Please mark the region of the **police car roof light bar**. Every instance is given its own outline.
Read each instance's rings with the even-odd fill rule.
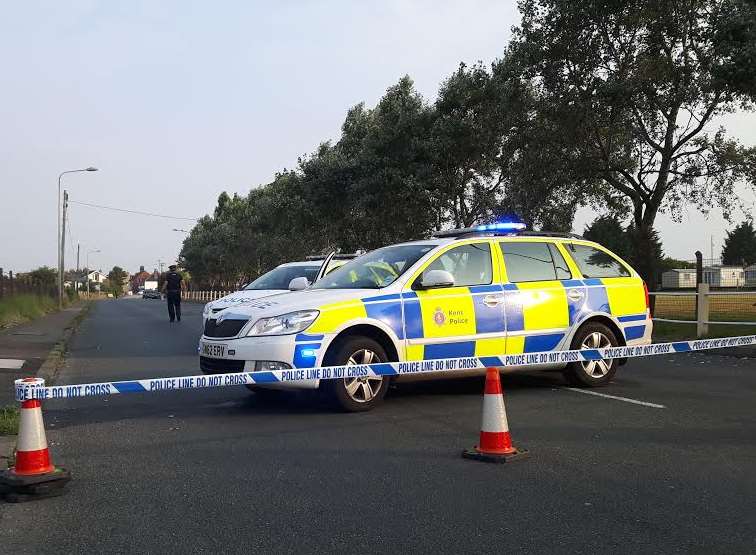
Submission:
[[[506,235],[544,237],[554,237],[583,239],[583,237],[574,233],[543,231],[536,231],[520,229],[509,230],[502,228],[480,229],[485,226],[477,226],[475,227],[440,231],[434,232],[432,236],[438,238],[460,238],[478,235]],[[488,224],[489,226],[495,224]]]

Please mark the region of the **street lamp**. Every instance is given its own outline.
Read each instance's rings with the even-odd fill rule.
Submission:
[[[102,251],[98,249],[94,249],[96,250],[91,250],[87,252],[86,258],[87,278],[87,294],[91,293],[90,292],[90,287],[89,283],[90,281],[88,277],[89,273],[91,270],[88,263],[89,259],[89,254],[92,253],[99,253]]]
[[[189,231],[182,229],[173,228],[172,232],[173,231],[176,232],[180,232],[188,234],[189,232]]]
[[[57,209],[57,235],[58,257],[58,308],[62,309],[63,300],[64,266],[63,238],[61,232],[61,182],[63,175],[70,173],[99,171],[98,169],[92,166],[83,169],[69,170],[59,173],[58,182]]]

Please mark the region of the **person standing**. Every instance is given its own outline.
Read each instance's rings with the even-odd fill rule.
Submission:
[[[181,293],[186,287],[181,274],[177,272],[177,265],[170,265],[163,286],[163,291],[166,297],[170,322],[181,321]]]

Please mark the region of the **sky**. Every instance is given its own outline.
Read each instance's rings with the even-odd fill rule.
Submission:
[[[186,230],[191,229],[192,220],[159,218],[92,208],[73,201],[194,219],[211,212],[221,191],[246,193],[253,187],[271,181],[276,171],[296,166],[297,157],[312,152],[322,140],[336,139],[348,108],[362,101],[371,106],[406,73],[426,99],[433,102],[439,85],[460,63],[489,62],[500,57],[519,18],[514,1],[291,1],[269,2],[111,1],[21,2],[1,0],[0,50],[3,54],[3,75],[0,81],[0,268],[20,271],[56,263],[56,182],[60,171],[96,166],[100,171],[64,175],[63,184],[71,199],[66,254],[66,268],[75,267],[76,244],[81,244],[81,263],[106,271],[116,264],[133,273],[142,265],[149,270],[176,260]],[[716,209],[707,219],[691,211],[681,225],[661,216],[658,226],[667,254],[688,259],[697,248],[708,253],[711,236],[719,253],[726,225]],[[756,116],[737,114],[723,120],[730,133],[746,144],[756,144]],[[575,228],[579,232],[596,214],[586,209],[577,212]],[[743,191],[748,203],[753,204],[753,194]]]

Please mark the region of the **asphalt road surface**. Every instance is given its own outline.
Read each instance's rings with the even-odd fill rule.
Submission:
[[[509,419],[516,446],[530,449],[530,459],[501,466],[461,459],[460,452],[476,443],[480,424],[481,378],[407,386],[392,390],[381,408],[366,414],[340,414],[305,394],[268,402],[240,387],[45,402],[45,420],[55,462],[68,467],[75,474],[66,496],[18,505],[0,504],[0,544],[4,553],[322,553],[467,552],[576,553],[756,553],[756,359],[689,354],[638,359],[621,368],[613,385],[596,391],[628,400],[596,396],[566,389],[559,375],[509,376],[504,379]],[[197,374],[196,343],[200,325],[200,305],[185,305],[183,322],[169,325],[163,301],[128,299],[97,303],[76,337],[58,384]]]

